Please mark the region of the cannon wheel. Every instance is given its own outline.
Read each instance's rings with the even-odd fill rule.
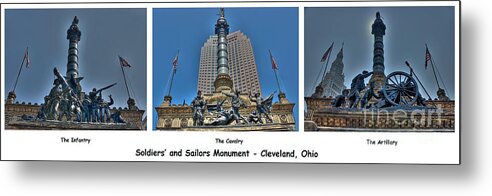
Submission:
[[[401,105],[413,105],[417,101],[418,95],[418,86],[414,78],[407,73],[399,71],[395,71],[397,72],[393,72],[386,76],[384,85],[382,91],[385,99],[392,104],[396,106]]]

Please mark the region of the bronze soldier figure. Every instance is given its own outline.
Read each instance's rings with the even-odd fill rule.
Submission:
[[[203,99],[201,91],[197,91],[197,96],[192,100],[191,104],[190,104],[193,109],[193,126],[202,126],[204,122],[204,116],[203,114],[205,110],[205,106],[206,104],[204,100]]]
[[[244,106],[244,104],[240,98],[240,91],[236,91],[236,92],[232,94],[231,93],[221,92],[225,95],[229,97],[231,97],[231,100],[233,115],[234,120],[235,118],[236,124],[239,124],[240,120],[243,120],[244,123],[247,123],[247,121],[239,112],[240,107],[243,106]]]
[[[352,108],[357,108],[360,100],[360,91],[362,91],[365,87],[364,79],[372,75],[373,73],[374,72],[369,72],[364,70],[362,73],[353,78],[351,85],[351,91],[348,97],[349,97],[350,103],[349,107]]]
[[[273,96],[275,92],[272,92],[267,99],[263,99],[260,93],[255,93],[254,98],[250,96],[251,97],[249,97],[251,101],[256,103],[256,107],[260,123],[264,124],[263,123],[262,119],[262,114],[264,115],[267,121],[268,122],[273,123],[273,121],[269,115],[272,104]]]

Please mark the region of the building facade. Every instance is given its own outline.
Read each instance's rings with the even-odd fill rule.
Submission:
[[[305,115],[305,131],[396,131],[430,131],[453,132],[455,128],[455,100],[427,100],[426,103],[435,107],[438,109],[424,109],[412,111],[404,110],[379,109],[357,110],[342,110],[333,107],[334,98],[319,98],[305,97],[307,108]]]
[[[228,60],[229,74],[233,82],[233,88],[242,92],[254,93],[258,92],[261,93],[261,88],[259,79],[252,45],[248,37],[240,31],[236,31],[227,35]],[[198,90],[206,94],[215,92],[215,88],[214,83],[217,77],[217,55],[218,49],[217,45],[218,37],[217,35],[211,35],[201,48],[199,69],[198,86],[197,84]]]

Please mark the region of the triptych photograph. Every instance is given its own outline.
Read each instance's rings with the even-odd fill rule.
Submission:
[[[459,1],[405,2],[387,2],[382,6],[376,2],[262,3],[160,3],[92,4],[44,4],[41,9],[32,4],[6,4],[1,7],[2,48],[1,53],[2,105],[1,160],[140,161],[344,163],[460,164],[459,88],[460,78]],[[26,146],[18,141],[33,141],[34,146]],[[115,152],[110,154],[101,153],[107,150]],[[67,152],[77,152],[68,157]]]

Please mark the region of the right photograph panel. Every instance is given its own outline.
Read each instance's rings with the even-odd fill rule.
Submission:
[[[456,62],[455,7],[442,6],[420,7],[357,7],[305,8],[305,53],[304,92],[306,102],[304,131],[366,132],[455,132],[455,95],[459,94],[459,90],[455,91],[457,69],[460,65]]]

